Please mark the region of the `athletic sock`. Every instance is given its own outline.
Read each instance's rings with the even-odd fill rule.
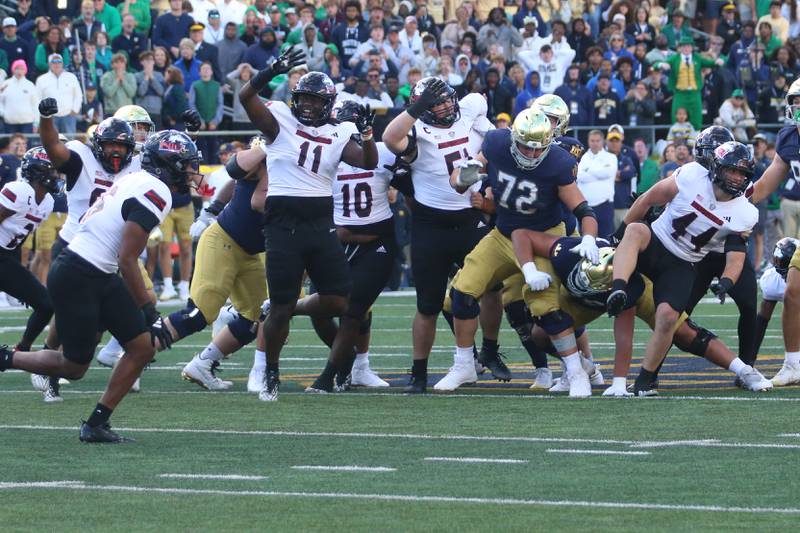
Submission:
[[[482,345],[481,350],[492,354],[497,354],[499,349],[498,342],[496,339],[488,339],[484,337],[482,341]]]
[[[788,350],[785,354],[785,362],[791,364],[797,365],[800,364],[800,352],[788,352]]]
[[[87,424],[92,427],[96,427],[106,423],[112,414],[113,410],[99,403],[98,403],[87,421]]]
[[[543,350],[539,349],[535,342],[531,339],[522,342],[523,346],[526,350],[535,368],[547,368],[548,366],[547,358],[546,354]]]
[[[737,356],[730,364],[728,368],[730,371],[739,376],[744,369],[748,366]]]
[[[219,361],[223,359],[225,355],[220,350],[212,341],[198,356],[200,360],[204,360]]]
[[[124,350],[117,339],[113,335],[102,349],[101,348],[101,353],[105,352],[108,353],[119,354]]]
[[[173,281],[171,277],[165,277],[164,276],[163,281],[164,290],[174,290],[174,288]]]
[[[356,358],[354,366],[361,368],[369,368],[369,351],[364,353],[356,353]]]
[[[474,346],[471,346],[467,348],[456,347],[456,352],[454,357],[454,361],[456,364],[469,365],[474,365],[473,360],[473,350]]]
[[[427,378],[428,359],[414,359],[412,362],[412,376],[419,378]]]
[[[266,355],[264,351],[258,350],[254,350],[254,358],[253,367],[257,369],[264,369],[266,366]]]
[[[627,381],[626,377],[613,377],[612,382],[612,387],[625,389],[627,385]]]
[[[576,372],[583,369],[582,368],[581,358],[578,352],[576,352],[570,355],[562,357],[562,361],[563,361],[566,367],[568,373]]]
[[[189,282],[187,281],[180,281],[178,284],[178,289],[181,290],[188,290],[189,288]]]

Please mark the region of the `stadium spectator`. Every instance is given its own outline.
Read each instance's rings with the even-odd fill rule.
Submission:
[[[271,60],[278,57],[279,51],[279,46],[276,39],[275,31],[271,28],[265,28],[260,33],[258,42],[249,46],[244,53],[243,61],[249,64],[258,71],[266,67]]]
[[[673,143],[683,141],[691,145],[693,145],[698,132],[688,120],[689,117],[686,108],[680,107],[676,111],[676,122],[672,125],[668,131],[666,139],[668,143]]]
[[[399,93],[400,85],[398,77],[393,75],[386,75],[384,81],[387,94],[393,103],[393,108],[404,108],[407,102],[405,98]]]
[[[776,38],[783,43],[787,42],[789,38],[789,28],[790,24],[788,19],[781,14],[781,1],[777,0],[772,0],[769,5],[769,13],[762,16],[758,19],[759,29],[762,22],[768,22]]]
[[[156,128],[160,129],[162,121],[161,119],[164,94],[167,88],[167,84],[163,74],[155,69],[155,62],[153,53],[149,50],[141,53],[139,57],[139,61],[141,65],[141,70],[135,74],[137,86],[135,103],[145,109],[153,122]]]
[[[527,75],[524,90],[519,93],[515,99],[514,110],[514,116],[530,106],[537,97],[543,94],[539,83],[540,79],[539,71],[531,70]]]
[[[300,77],[309,72],[305,65],[299,65],[291,69],[282,83],[276,87],[272,94],[271,99],[284,102],[288,105],[291,105],[291,93],[294,89]],[[368,90],[368,86],[367,81],[362,79],[363,86],[366,87],[365,91]],[[347,93],[342,93],[343,95]]]
[[[204,34],[206,27],[203,23],[196,23],[190,26],[190,40],[195,44],[195,58],[201,62],[207,62],[211,64],[215,81],[222,81],[222,75],[219,70],[218,55],[218,50],[215,45],[205,42],[204,38]]]
[[[486,117],[493,122],[496,116],[501,113],[505,113],[509,114],[514,112],[513,98],[510,92],[500,84],[500,75],[497,69],[493,67],[488,69],[483,93],[487,100],[487,110]]]
[[[5,17],[2,22],[3,37],[0,41],[0,48],[6,55],[7,61],[11,64],[20,59],[28,63],[32,55],[32,49],[29,42],[18,37],[17,32],[17,21],[12,17]]]
[[[618,166],[616,156],[605,150],[603,140],[603,133],[599,130],[591,130],[588,136],[588,149],[579,162],[577,174],[577,183],[579,188],[589,204],[593,209],[597,217],[599,237],[609,237],[614,231],[614,200],[615,192],[614,187]]]
[[[120,107],[133,104],[137,91],[137,83],[135,75],[127,71],[127,58],[123,53],[117,53],[112,59],[112,70],[103,75],[100,86],[103,93],[103,99],[105,112],[109,115],[113,115]]]
[[[188,93],[192,83],[200,78],[199,72],[201,63],[194,55],[195,44],[190,38],[185,38],[180,41],[179,49],[180,51],[180,58],[176,60],[174,66],[181,70],[184,79],[185,91]]]
[[[478,33],[477,43],[480,50],[488,50],[492,44],[497,44],[502,48],[502,53],[508,62],[513,58],[513,47],[520,47],[523,43],[522,37],[517,29],[509,23],[503,9],[499,7],[495,7],[490,11],[488,19],[481,27]]]
[[[467,8],[460,4],[455,11],[455,18],[446,23],[441,34],[442,41],[448,41],[454,43],[459,43],[466,32],[474,32],[474,28],[471,27],[469,23],[469,14]]]
[[[369,36],[369,30],[361,16],[361,3],[357,0],[348,0],[344,5],[345,20],[336,26],[333,30],[331,37],[331,42],[336,45],[339,52],[342,65],[349,66],[351,57],[355,54],[360,44],[366,41]],[[412,51],[417,52],[421,47],[421,37],[418,50],[411,47]],[[415,27],[417,19],[413,19]]]
[[[596,87],[592,93],[592,106],[593,110],[592,125],[607,125],[622,122],[620,115],[620,99],[618,95],[611,90],[611,80],[608,74],[603,72],[598,75]]]
[[[111,62],[114,54],[110,46],[108,36],[105,32],[101,31],[96,34],[94,42],[96,46],[96,54],[98,63],[107,71],[111,69]]]
[[[144,35],[149,35],[152,23],[150,0],[122,0],[116,7],[124,23],[125,15],[130,14],[134,16],[136,22],[135,31]]]
[[[230,72],[236,69],[239,64],[243,63],[244,54],[247,47],[238,37],[238,27],[233,23],[229,23],[225,26],[224,37],[217,45],[219,66],[222,72]]]
[[[270,18],[267,23],[263,23],[260,19],[256,18],[244,24],[248,30],[252,28],[253,32],[256,37],[266,28],[271,28],[274,32],[277,41],[279,45],[283,43],[290,33],[289,27],[282,23],[282,14],[280,10],[277,6],[273,6],[270,10]],[[254,44],[255,39],[251,42],[245,41],[249,45]],[[249,10],[248,15],[253,14]]]
[[[201,131],[215,131],[223,119],[223,96],[221,84],[213,79],[213,68],[210,62],[205,61],[200,68],[200,79],[192,83],[189,94],[189,102],[190,108],[198,112],[202,120]],[[211,135],[207,136],[200,136],[197,141],[198,146],[208,161],[212,163],[218,161],[217,152],[218,141],[216,136]]]
[[[739,39],[739,35],[742,30],[742,25],[737,16],[737,8],[735,2],[731,1],[721,6],[721,12],[722,20],[718,23],[715,34],[723,38],[724,44],[722,48],[722,53],[727,55],[733,43]]]
[[[221,23],[221,17],[218,10],[213,9],[208,12],[208,23],[204,32],[204,41],[209,44],[217,46],[224,38],[225,29]]]
[[[546,30],[546,24],[539,11],[537,5],[539,0],[524,0],[512,19],[513,26],[518,29],[522,29],[527,23],[527,19],[533,17],[536,21],[536,26],[544,31]]]
[[[49,61],[49,57],[53,54],[60,54],[62,57],[62,66],[69,66],[69,51],[64,40],[61,28],[57,26],[50,26],[43,41],[38,44],[35,51],[35,66],[39,74],[44,74],[50,70]]]
[[[795,52],[791,46],[780,46],[774,53],[770,67],[773,72],[779,72],[783,73],[787,81],[793,80],[797,77],[797,73],[800,72],[800,67],[798,67],[797,57]]]
[[[400,42],[406,47],[418,58],[422,55],[423,44],[422,37],[418,29],[418,24],[416,18],[409,16],[405,18],[403,30],[399,32]]]
[[[18,59],[11,64],[12,76],[0,84],[0,114],[3,118],[6,133],[33,133],[33,124],[37,121],[38,96],[36,88],[32,82],[25,77],[29,71],[24,60]]]
[[[532,70],[538,71],[540,79],[542,92],[548,94],[553,93],[558,86],[563,82],[566,66],[563,62],[555,60],[553,48],[548,44],[544,44],[539,51],[539,60],[532,65]]]
[[[664,61],[671,56],[675,54],[675,52],[669,48],[668,39],[662,34],[658,34],[655,39],[655,47],[648,52],[645,57],[646,61],[651,65],[652,65],[658,62]]]
[[[614,183],[614,228],[619,226],[633,201],[632,194],[636,189],[636,181],[638,176],[636,167],[633,161],[629,156],[622,153],[623,143],[623,134],[615,129],[610,129],[606,137],[606,143],[608,152],[616,156],[617,164]]]
[[[649,126],[654,124],[655,120],[656,106],[654,101],[648,97],[648,92],[647,85],[642,81],[638,81],[628,92],[623,102],[623,107],[625,118],[625,123],[635,128],[637,126]],[[632,136],[642,135],[647,132],[639,130],[633,130]]]
[[[169,66],[166,71],[165,80],[167,84],[167,89],[165,89],[162,116],[164,127],[179,130],[183,129],[183,124],[181,116],[184,111],[188,109],[188,101],[185,89],[185,82],[182,71],[174,66]]]
[[[325,3],[325,16],[319,21],[318,25],[323,41],[327,43],[331,42],[332,34],[335,27],[345,20],[343,14],[339,9],[339,5],[337,0],[327,0]]]
[[[387,63],[389,61],[393,51],[389,44],[385,41],[385,32],[382,25],[378,25],[370,28],[369,39],[359,45],[355,52],[351,57],[349,61],[348,66],[355,75],[364,75],[367,69],[371,67],[370,62],[370,56],[373,52],[378,54],[382,69],[389,70]]]
[[[649,13],[647,7],[641,5],[635,9],[635,18],[634,22],[628,25],[625,30],[627,34],[631,35],[636,44],[641,43],[645,45],[648,49],[652,47],[655,37],[657,33],[655,28],[649,22]]]
[[[82,103],[78,127],[79,131],[87,131],[90,126],[98,124],[104,117],[103,105],[98,96],[97,86],[92,82],[88,82],[85,86],[84,94],[86,100]]]
[[[234,70],[227,74],[227,82],[234,94],[238,94],[242,87],[251,79],[254,74],[252,67],[246,63],[242,63]],[[235,130],[248,130],[252,128],[252,124],[247,114],[238,98],[233,98],[233,111],[231,128]]]
[[[759,123],[769,124],[773,124],[781,122],[785,116],[784,112],[785,108],[785,97],[788,90],[786,77],[784,73],[780,72],[776,72],[769,87],[761,91],[758,96],[757,119]]]
[[[670,23],[661,28],[661,33],[667,38],[668,46],[673,49],[675,49],[680,41],[693,38],[692,37],[689,26],[686,22],[686,15],[680,10],[675,8],[670,18]]]
[[[72,35],[71,40],[73,45],[79,46],[83,43],[94,39],[97,32],[102,31],[107,31],[103,23],[95,15],[95,0],[83,0],[81,4],[81,17],[72,24]]]
[[[752,21],[747,21],[742,25],[740,38],[731,45],[728,55],[728,67],[734,72],[742,59],[748,55],[748,51],[750,47],[756,40],[755,33],[755,23]]]
[[[423,52],[418,58],[418,63],[425,77],[435,75],[438,69],[439,52],[436,46],[435,37],[427,33],[423,39]]]
[[[56,99],[58,103],[58,111],[55,118],[55,124],[58,131],[65,134],[76,133],[77,119],[81,109],[82,99],[82,94],[78,79],[71,73],[64,70],[64,63],[63,56],[58,53],[52,53],[48,59],[49,71],[36,79],[36,88],[39,99],[50,98]]]
[[[637,182],[636,192],[640,194],[645,192],[649,189],[658,181],[659,177],[658,165],[654,160],[649,157],[649,149],[645,140],[641,138],[637,138],[634,142],[634,150],[639,162],[640,172]]]
[[[719,110],[719,116],[715,119],[714,123],[725,127],[732,131],[737,141],[744,142],[748,142],[751,135],[755,133],[755,128],[756,124],[755,117],[749,106],[741,89],[736,89],[726,101],[722,105]]]
[[[173,59],[177,59],[180,54],[179,45],[182,39],[187,38],[189,33],[189,28],[193,21],[189,15],[183,12],[182,4],[182,0],[169,0],[169,5],[170,11],[159,16],[153,25],[152,40],[154,46],[161,46],[170,52]]]
[[[339,58],[338,50],[334,44],[328,44],[324,53],[325,65],[322,71],[329,76],[334,83],[342,84],[353,74],[348,69],[342,68],[340,59]]]
[[[80,9],[81,0],[60,0],[55,2],[43,0],[37,2],[33,7],[35,12],[35,16],[42,16],[47,17],[52,21],[57,21],[64,17],[72,20],[78,17]]]
[[[132,69],[136,71],[141,70],[141,65],[139,62],[139,55],[147,49],[147,39],[146,35],[136,31],[136,19],[132,14],[128,13],[123,16],[121,33],[112,40],[111,47],[114,53],[121,52],[125,53]]]
[[[171,66],[171,60],[170,55],[166,49],[156,45],[153,49],[153,54],[155,65],[154,69],[159,72],[166,76],[166,71],[169,66]]]
[[[121,33],[121,16],[119,11],[114,7],[110,5],[104,0],[94,0],[95,14],[95,18],[103,24],[105,28],[104,30],[108,35],[109,41],[112,40]]]
[[[38,16],[32,9],[32,0],[17,0],[16,5],[16,9],[10,16],[14,18],[18,26],[26,22],[33,21]]]
[[[223,0],[217,1],[216,6],[220,13],[222,21],[222,24],[227,25],[227,23],[232,22],[238,26],[243,23],[245,14],[247,7],[244,3],[239,0]]]
[[[575,57],[581,61],[585,58],[588,50],[596,44],[592,36],[590,27],[582,18],[574,18],[571,24],[571,32],[568,34],[567,41],[571,49],[575,51]]]
[[[398,25],[390,25],[387,35],[387,43],[389,47],[389,60],[397,70],[397,75],[400,83],[406,83],[408,76],[408,70],[417,63],[416,58],[409,48],[404,45],[400,39],[399,33],[403,28]]]
[[[776,50],[783,44],[781,40],[776,37],[773,32],[771,23],[767,21],[763,21],[758,24],[758,37],[757,42],[765,48],[765,52],[768,57],[771,57],[775,50]]]
[[[577,126],[586,126],[591,124],[593,115],[592,93],[580,82],[580,69],[577,65],[573,65],[568,68],[563,84],[555,90],[555,94],[563,99],[570,111],[570,124]]]
[[[87,83],[92,82],[97,88],[100,84],[101,79],[107,70],[97,61],[95,44],[91,41],[85,43],[83,57],[77,48],[73,52],[73,60],[67,70],[75,75],[78,79],[82,87],[85,87]]]

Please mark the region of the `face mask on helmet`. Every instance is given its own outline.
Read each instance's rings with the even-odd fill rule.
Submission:
[[[719,146],[727,142],[731,142],[735,140],[731,132],[726,128],[719,126],[712,126],[701,131],[697,136],[694,149],[695,161],[707,169],[711,169],[714,162],[714,150]]]
[[[796,239],[790,238],[782,238],[777,242],[772,256],[771,261],[776,271],[785,279],[787,275],[791,260],[800,242]]]
[[[447,86],[445,90],[430,107],[421,114],[419,118],[423,123],[435,126],[448,128],[461,118],[460,109],[456,93],[451,87]],[[430,78],[426,78],[418,82],[411,94],[412,103],[416,101],[422,93],[429,82]]]
[[[608,242],[598,239],[598,245],[600,245],[600,262],[596,265],[585,259],[577,263],[568,276],[566,282],[569,292],[578,297],[585,296],[591,296],[605,293],[610,290],[613,280],[613,258],[615,250],[609,246],[602,246]]]
[[[713,151],[713,161],[711,173],[712,182],[722,191],[734,197],[740,196],[747,188],[751,182],[754,169],[754,162],[750,149],[737,141],[723,143]]]
[[[785,111],[785,115],[786,119],[795,124],[800,126],[800,95],[794,94],[794,95],[787,97],[787,103]]]
[[[139,147],[140,148],[147,139],[154,131],[154,126],[152,123],[144,122],[134,122],[130,124],[134,133],[134,138]]]
[[[300,123],[310,126],[318,126],[324,124],[329,120],[330,110],[329,101],[325,98],[318,95],[303,93],[295,93],[292,98],[292,109],[295,116]]]
[[[100,143],[100,150],[102,155],[101,164],[106,171],[114,174],[119,173],[130,160],[129,156],[130,152],[130,148],[123,144],[111,141],[105,141]]]

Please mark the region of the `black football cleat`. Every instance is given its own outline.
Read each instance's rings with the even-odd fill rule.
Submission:
[[[653,380],[648,383],[642,384],[637,381],[634,382],[632,391],[635,397],[647,397],[658,396],[657,386],[659,381]]]
[[[480,364],[489,369],[493,376],[500,381],[507,382],[511,380],[513,376],[511,372],[503,361],[502,361],[500,352],[493,352],[482,349],[478,355],[477,360]]]
[[[334,392],[334,384],[332,380],[321,375],[317,377],[311,385],[305,389],[305,392],[310,393],[325,394]]]
[[[15,350],[8,347],[8,345],[0,345],[0,372],[4,371],[11,368],[11,363],[13,355]]]
[[[133,438],[124,437],[113,431],[107,422],[98,426],[90,426],[86,421],[82,421],[79,436],[80,441],[86,443],[109,443],[114,444],[118,443],[135,442]]]
[[[346,375],[342,373],[337,373],[335,377],[334,392],[348,392],[351,388],[351,380],[352,376],[351,373],[347,373]]]
[[[426,393],[427,383],[427,376],[416,376],[412,374],[412,375],[408,384],[404,390],[404,393],[409,394],[422,394]]]
[[[621,313],[627,303],[627,294],[625,290],[618,289],[610,293],[607,299],[606,307],[609,317],[615,317]]]

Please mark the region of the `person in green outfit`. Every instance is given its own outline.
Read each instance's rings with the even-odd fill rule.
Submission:
[[[659,173],[658,164],[653,159],[649,158],[649,150],[646,143],[643,139],[639,138],[634,141],[634,151],[639,161],[640,170],[636,192],[642,194],[654,185],[659,179]]]
[[[772,57],[773,52],[782,45],[782,41],[774,35],[771,23],[767,21],[761,21],[758,25],[758,37],[757,42],[765,47],[765,57]]]
[[[120,15],[121,20],[125,15],[129,13],[134,16],[136,22],[135,31],[148,35],[152,24],[150,0],[125,0],[116,7]]]
[[[661,33],[667,38],[669,48],[674,49],[679,42],[685,38],[691,38],[691,35],[688,22],[686,24],[686,17],[682,11],[676,9],[671,16],[671,22],[667,24],[661,29]]]
[[[656,62],[653,67],[668,71],[668,87],[674,94],[672,102],[671,119],[675,122],[677,108],[684,107],[689,112],[689,120],[698,131],[702,125],[702,98],[703,78],[701,74],[701,68],[720,66],[725,64],[721,58],[711,59],[702,56],[694,52],[694,40],[690,37],[683,37],[678,43],[678,53],[663,61]]]
[[[109,42],[122,32],[121,23],[122,19],[119,11],[114,7],[107,4],[105,0],[94,0],[95,14],[96,19],[104,24],[106,33],[108,34]]]

